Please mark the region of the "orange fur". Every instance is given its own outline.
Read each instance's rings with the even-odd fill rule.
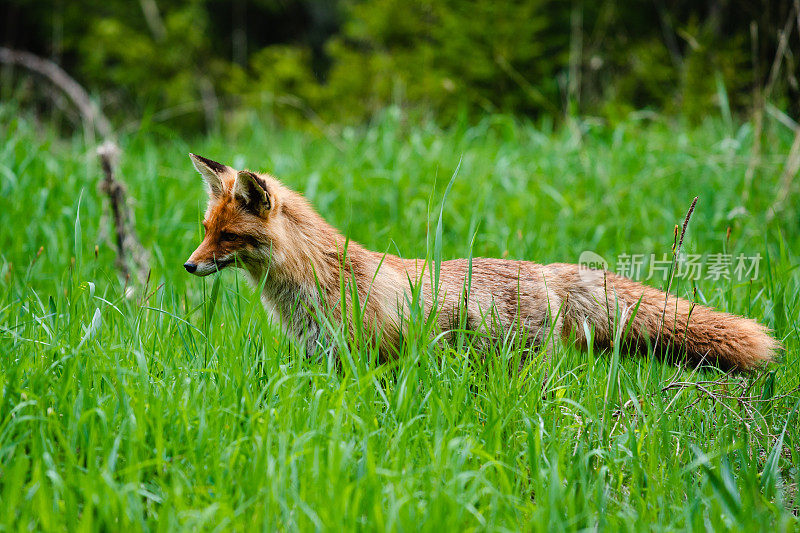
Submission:
[[[386,359],[398,352],[406,322],[406,309],[415,288],[420,290],[426,314],[436,308],[438,325],[442,332],[461,325],[492,340],[511,333],[531,347],[553,348],[556,339],[573,337],[584,344],[589,330],[597,346],[608,346],[625,331],[633,347],[641,349],[658,339],[657,353],[684,354],[690,362],[704,362],[747,371],[772,360],[781,347],[764,326],[750,319],[721,312],[670,295],[666,301],[666,293],[609,272],[582,270],[578,265],[560,264],[542,265],[530,262],[483,258],[442,261],[438,293],[434,290],[430,268],[422,260],[407,260],[391,255],[372,252],[345,238],[314,211],[302,195],[285,187],[272,176],[237,170],[192,154],[194,164],[206,180],[210,198],[204,221],[206,236],[187,262],[187,270],[203,276],[230,265],[243,265],[256,285],[264,280],[262,300],[287,329],[305,342],[308,354],[314,353],[324,336],[318,314],[327,311],[336,322],[344,322],[352,330],[351,280],[362,308],[363,325],[374,337],[381,336],[381,353]],[[341,312],[341,301],[345,302],[344,318]]]

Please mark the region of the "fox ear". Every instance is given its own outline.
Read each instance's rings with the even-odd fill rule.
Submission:
[[[247,171],[239,171],[234,182],[233,191],[234,197],[247,209],[252,212],[259,215],[271,209],[272,205],[271,198],[266,183],[254,173]]]
[[[195,167],[203,177],[209,189],[209,195],[217,197],[222,195],[224,188],[221,176],[229,170],[227,166],[209,159],[190,153],[190,157]]]

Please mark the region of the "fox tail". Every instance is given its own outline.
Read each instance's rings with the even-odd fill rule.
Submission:
[[[628,335],[624,338],[641,350],[652,344],[657,353],[670,356],[685,355],[686,359],[697,364],[704,363],[716,365],[721,368],[748,371],[773,361],[782,348],[781,343],[772,336],[768,328],[752,319],[714,310],[609,272],[584,270],[579,272],[565,303],[565,325],[579,335],[583,327],[583,322],[588,319],[595,326],[595,344],[609,346],[619,332],[618,327]]]

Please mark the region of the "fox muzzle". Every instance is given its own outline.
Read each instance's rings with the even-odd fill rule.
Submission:
[[[184,267],[188,273],[201,277],[209,275],[219,271],[233,263],[233,258],[223,258],[212,261],[195,262],[190,258],[184,265]]]

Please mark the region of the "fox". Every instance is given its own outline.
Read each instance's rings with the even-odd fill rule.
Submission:
[[[423,259],[405,259],[391,254],[372,251],[345,237],[319,214],[301,193],[294,191],[270,174],[237,169],[191,153],[192,163],[203,179],[209,198],[203,221],[205,236],[183,266],[188,273],[204,277],[230,267],[244,269],[253,285],[261,289],[260,298],[266,311],[300,342],[308,357],[331,344],[324,323],[326,319],[350,332],[357,326],[377,340],[382,361],[398,356],[408,329],[408,317],[415,294],[427,314],[434,313],[437,330],[446,333],[459,328],[491,342],[514,336],[524,343],[525,350],[555,352],[557,342],[572,341],[585,348],[591,343],[598,348],[610,348],[623,331],[632,351],[642,353],[649,349],[692,365],[712,365],[725,370],[749,372],[774,361],[783,346],[764,325],[752,319],[712,309],[605,270],[591,270],[580,265],[563,263],[541,264],[529,261],[491,258],[441,260],[439,269]],[[358,298],[359,312],[353,315],[354,298]]]

